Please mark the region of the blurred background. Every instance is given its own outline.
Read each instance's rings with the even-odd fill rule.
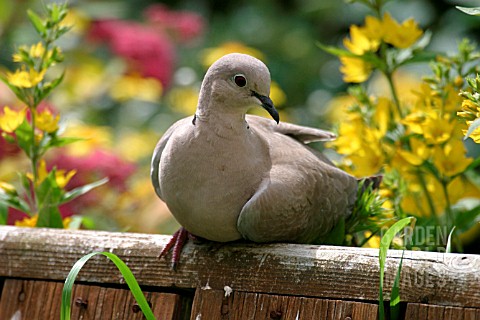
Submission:
[[[342,79],[337,58],[318,49],[317,43],[340,46],[351,24],[361,24],[368,11],[364,6],[336,0],[230,1],[183,0],[167,1],[79,1],[69,0],[70,13],[66,20],[74,27],[59,43],[65,55],[65,61],[57,71],[66,70],[64,82],[50,97],[45,107],[60,112],[66,136],[77,136],[87,139],[47,155],[49,165],[68,170],[76,169],[77,173],[69,183],[71,188],[108,176],[109,183],[62,207],[63,216],[84,215],[87,228],[121,231],[156,233],[173,233],[178,227],[163,203],[155,195],[149,179],[149,163],[157,140],[174,121],[194,113],[201,80],[208,66],[219,57],[230,52],[244,52],[258,57],[269,66],[272,77],[272,99],[280,111],[282,120],[328,129],[332,128],[339,119],[338,109],[347,86]],[[386,8],[399,22],[413,16],[423,29],[432,31],[432,40],[428,50],[448,52],[456,50],[459,41],[465,37],[478,40],[480,18],[466,15],[455,9],[455,5],[480,6],[480,1],[401,0],[388,2]],[[0,71],[13,70],[12,53],[20,44],[32,44],[38,41],[26,13],[27,8],[42,13],[42,1],[2,0],[0,4]],[[26,170],[27,164],[20,152],[0,138],[0,181],[14,180],[16,170]],[[419,65],[403,70],[402,83],[408,87],[415,86],[421,74],[429,74],[428,65]],[[18,106],[15,97],[4,84],[0,82],[0,105]],[[23,217],[18,213],[10,215],[10,224]],[[375,85],[376,90],[382,90],[380,85]]]

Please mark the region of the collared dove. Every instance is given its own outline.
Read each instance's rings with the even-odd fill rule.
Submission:
[[[256,242],[286,242],[309,243],[320,240],[331,230],[340,218],[349,215],[356,199],[358,179],[335,167],[323,154],[305,145],[310,142],[332,140],[336,136],[328,131],[280,122],[278,113],[269,97],[270,87],[270,72],[263,62],[249,55],[234,53],[222,57],[210,67],[204,78],[195,115],[179,120],[168,129],[156,146],[152,160],[151,177],[156,193],[166,204],[176,219],[189,233],[212,241],[225,242],[246,239]],[[252,105],[259,105],[266,109],[275,121],[245,113]],[[177,233],[174,238],[182,237]],[[172,247],[173,241],[166,250]]]

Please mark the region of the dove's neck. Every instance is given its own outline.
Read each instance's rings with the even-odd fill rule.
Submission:
[[[223,132],[234,131],[236,132],[248,130],[248,125],[245,120],[246,108],[232,107],[228,102],[228,98],[216,95],[214,91],[210,91],[210,94],[205,94],[205,88],[202,88],[200,93],[199,100],[195,115],[196,121],[198,120],[199,123],[212,126],[216,128],[216,131]]]

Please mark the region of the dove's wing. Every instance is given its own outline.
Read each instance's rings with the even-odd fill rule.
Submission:
[[[358,182],[355,178],[335,167],[318,152],[303,144],[304,140],[297,137],[324,137],[328,136],[324,131],[284,123],[278,130],[271,121],[266,126],[263,120],[256,117],[248,117],[247,121],[251,127],[260,137],[268,142],[272,166],[268,175],[252,198],[246,203],[241,212],[237,225],[240,232],[245,238],[258,242],[283,241],[310,242],[319,240],[329,232],[338,221],[340,217],[348,215],[355,201]]]
[[[279,122],[278,125],[274,122],[269,119],[252,115],[247,115],[246,118],[248,123],[253,122],[255,125],[262,126],[269,128],[273,132],[274,132],[289,136],[305,144],[313,142],[322,141],[331,141],[336,139],[336,135],[332,132],[315,128],[297,125],[285,122]]]
[[[193,117],[189,117],[180,120],[175,123],[164,133],[162,137],[157,144],[154,150],[151,163],[151,168],[150,175],[153,186],[156,193],[162,200],[165,200],[162,195],[159,178],[159,168],[160,162],[162,155],[162,153],[168,141],[175,130],[189,122],[191,123],[193,121]]]

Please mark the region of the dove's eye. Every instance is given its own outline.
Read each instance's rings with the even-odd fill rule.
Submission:
[[[244,75],[240,74],[238,74],[234,76],[233,79],[235,83],[238,87],[245,87],[247,83],[247,80]]]

